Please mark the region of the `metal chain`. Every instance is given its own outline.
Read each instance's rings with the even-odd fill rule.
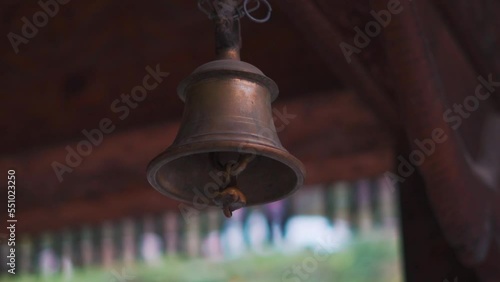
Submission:
[[[215,204],[221,207],[225,216],[229,218],[232,216],[232,212],[247,205],[247,201],[246,197],[241,190],[239,190],[236,180],[238,175],[242,173],[247,167],[249,163],[253,160],[255,156],[251,154],[240,154],[240,155],[237,161],[232,160],[227,162],[223,167],[219,161],[216,153],[210,157],[216,166],[224,169],[223,174],[224,181],[220,188],[218,195],[213,199]]]
[[[251,154],[242,154],[237,162],[235,161],[231,161],[227,162],[225,166],[224,177],[224,182],[226,186],[226,187],[220,187],[222,188],[226,188],[231,182],[231,181],[233,177],[235,178],[244,171],[249,163],[253,160],[254,156]]]
[[[271,4],[266,0],[253,0],[255,2],[255,6],[251,8],[248,7],[252,0],[248,0],[244,0],[243,5],[235,9],[235,13],[232,16],[233,19],[237,19],[242,18],[247,15],[249,19],[253,21],[258,23],[262,23],[266,22],[270,19],[272,11]],[[198,8],[210,18],[210,19],[214,19],[218,17],[226,17],[228,16],[223,14],[224,6],[219,4],[221,3],[221,0],[198,0]],[[261,2],[262,2],[266,5],[268,10],[267,14],[264,18],[260,19],[254,17],[250,14],[252,13],[260,8]],[[206,7],[208,3],[209,9],[206,8]]]

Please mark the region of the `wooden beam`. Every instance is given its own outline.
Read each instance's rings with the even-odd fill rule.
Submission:
[[[407,179],[401,186],[399,190],[400,198],[401,221],[402,229],[402,244],[404,259],[405,277],[407,282],[434,281],[455,281],[455,277],[460,281],[464,281],[471,282],[480,281],[472,269],[465,267],[458,259],[453,250],[447,241],[438,223],[427,194],[424,188],[425,183],[421,175],[417,171]]]
[[[130,216],[159,213],[167,210],[180,211],[178,202],[162,195],[147,184],[143,181],[137,180],[133,183],[129,183],[129,187],[118,193],[104,193],[85,197],[73,198],[67,201],[59,201],[32,208],[21,206],[17,215],[18,222],[17,229],[18,234],[37,234],[49,230],[54,231],[64,229],[78,228],[84,225],[93,225],[112,220],[118,220]],[[366,153],[342,158],[316,161],[309,161],[305,162],[308,172],[308,183],[327,183],[341,179],[346,180],[353,180],[358,179],[360,174],[374,177],[383,173],[393,164],[389,161],[393,158],[392,151],[381,151]],[[95,183],[99,188],[103,188],[101,183]],[[209,208],[200,210],[200,212],[206,212]]]
[[[375,81],[368,70],[357,57],[352,56],[350,62],[347,61],[339,45],[346,40],[343,35],[334,22],[329,20],[315,2],[307,0],[289,1],[282,0],[277,1],[282,9],[287,13],[301,33],[307,40],[311,47],[315,49],[320,56],[326,63],[330,70],[345,86],[356,90],[364,100],[377,115],[379,119],[383,121],[386,126],[392,129],[397,129],[400,125],[395,103],[381,86],[379,82]]]
[[[169,120],[175,121],[182,112],[182,103],[176,94],[177,85],[197,67],[214,59],[214,26],[205,14],[198,10],[195,1],[175,0],[153,0],[146,3],[106,0],[93,3],[86,1],[73,1],[60,7],[57,17],[53,17],[28,44],[20,44],[17,55],[10,44],[1,44],[0,61],[3,71],[0,80],[3,96],[0,105],[0,120],[13,120],[17,121],[3,123],[0,154],[23,152],[37,146],[47,146],[73,138],[79,138],[81,129],[93,127],[102,117],[108,117],[116,123],[119,130],[125,130]],[[248,20],[242,21],[243,42],[242,59],[255,65],[278,84],[283,97],[297,96],[308,91],[321,91],[338,87],[338,83],[331,76],[323,61],[297,36],[285,14],[278,9],[273,9],[273,19],[264,25],[258,25]],[[126,106],[120,95],[130,95],[133,88],[143,83],[143,78],[147,75],[146,66],[157,67],[170,75],[147,93],[147,97],[131,110],[129,118],[121,119],[122,111],[117,109]],[[7,8],[4,2],[0,3],[0,11],[8,11],[0,25],[0,32],[21,34],[23,23],[20,19],[23,15],[31,20],[34,13],[41,8],[34,2],[22,1]],[[275,40],[279,33],[280,44],[266,44]]]
[[[148,185],[142,184],[126,191],[119,193],[108,193],[101,196],[97,195],[91,198],[73,199],[69,201],[51,205],[30,209],[20,209],[17,215],[18,222],[16,230],[21,234],[36,234],[46,231],[55,231],[63,229],[79,228],[85,225],[95,225],[110,220],[118,220],[128,216],[151,214],[158,213],[167,210],[178,210],[179,203],[160,194]]]
[[[125,211],[139,213],[169,208],[162,199],[149,202],[149,194],[145,194],[140,203],[126,203],[127,199],[134,202],[134,196],[126,196],[154,191],[146,181],[146,167],[149,161],[167,147],[174,139],[179,126],[178,121],[103,136],[102,144],[94,147],[88,156],[83,156],[81,164],[62,176],[63,181],[59,182],[52,165],[55,161],[64,164],[68,153],[67,146],[74,149],[84,138],[48,148],[41,148],[35,152],[8,156],[0,158],[0,168],[4,171],[10,168],[17,170],[18,198],[19,214],[27,224],[22,230],[39,231],[43,226],[38,224],[38,214],[51,213],[51,209],[67,215],[61,215],[59,226],[67,224],[99,220]],[[275,111],[293,116],[286,124],[277,117],[275,121],[277,128],[284,129],[279,132],[283,145],[292,153],[304,162],[308,173],[305,184],[314,184],[342,180],[351,180],[363,177],[374,177],[392,168],[392,137],[353,92],[327,92],[314,94],[274,105]],[[78,211],[87,209],[84,204],[102,212],[91,213]],[[151,207],[136,208],[140,204]],[[158,198],[165,198],[158,193],[154,192]],[[120,199],[121,204],[112,199]]]
[[[500,2],[493,0],[484,0],[474,1],[472,5],[471,1],[461,0],[451,2],[443,0],[431,2],[439,8],[442,17],[448,28],[459,43],[463,48],[470,62],[475,66],[475,70],[484,76],[490,74],[497,75],[500,71],[500,58],[498,54],[496,46],[500,46],[500,35],[497,29],[492,27],[498,27],[500,24],[500,20],[497,16],[498,11],[500,11]],[[494,97],[498,100],[498,95]]]

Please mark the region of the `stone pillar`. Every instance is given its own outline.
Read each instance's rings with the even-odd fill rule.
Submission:
[[[200,247],[200,216],[201,215],[198,214],[191,216],[190,220],[186,222],[186,246],[187,254],[191,257],[195,257],[199,255]]]
[[[222,253],[220,237],[221,221],[221,214],[220,210],[216,209],[208,209],[206,214],[206,218],[208,223],[207,229],[207,233],[203,241],[203,254],[210,259],[215,260],[221,260],[223,257]]]
[[[50,233],[45,233],[42,237],[42,246],[41,251],[39,255],[39,266],[43,277],[49,277],[55,275],[59,270],[59,261],[53,248],[54,244],[53,235]]]
[[[73,260],[74,255],[73,252],[73,240],[74,240],[72,232],[68,230],[64,230],[62,234],[62,251],[61,251],[63,259],[65,257],[71,260]]]
[[[334,209],[333,207],[334,214],[333,218],[334,223],[337,221],[345,221],[348,225],[352,225],[351,221],[350,210],[350,189],[352,189],[348,182],[338,182],[334,185],[333,189]]]
[[[32,271],[33,269],[32,263],[33,250],[33,246],[31,238],[28,236],[24,236],[26,237],[22,237],[19,241],[19,246],[16,251],[19,255],[18,254],[19,257],[18,266],[16,270],[16,275],[18,275],[18,273],[26,274]]]
[[[162,250],[162,240],[156,232],[155,223],[155,218],[152,216],[146,216],[143,220],[143,232],[141,245],[141,249],[142,257],[144,258],[145,262],[151,265],[156,265],[160,263]]]
[[[291,199],[294,210],[294,214],[317,215],[325,215],[326,210],[325,208],[324,195],[324,191],[322,186],[318,185],[317,186],[305,187],[296,192]]]
[[[61,259],[61,264],[64,280],[65,281],[71,281],[73,278],[73,262],[74,258],[73,249],[73,242],[74,240],[72,232],[68,230],[67,230],[63,232],[62,237],[62,242]]]
[[[122,225],[123,247],[122,245],[123,255],[123,261],[126,266],[130,266],[134,264],[136,257],[136,243],[135,228],[134,219],[128,218],[123,220]]]
[[[81,251],[82,265],[85,269],[85,267],[93,266],[95,257],[94,253],[92,235],[92,230],[87,226],[82,228],[81,233],[81,238],[80,245]]]
[[[379,194],[380,210],[382,222],[384,229],[392,230],[396,229],[396,215],[395,210],[396,208],[394,187],[391,186],[393,185],[383,177],[377,180],[377,184],[379,188]]]
[[[155,233],[155,226],[154,217],[150,215],[148,215],[143,217],[143,233]]]
[[[107,269],[111,269],[113,267],[114,263],[114,242],[113,237],[114,233],[113,230],[113,226],[110,222],[106,222],[102,225],[101,242],[101,249],[102,263],[103,267]]]
[[[179,226],[178,217],[175,212],[170,211],[163,215],[163,228],[164,238],[166,249],[167,255],[176,255],[179,250],[178,246],[179,244]]]
[[[268,218],[270,221],[269,225],[271,234],[270,238],[271,240],[271,245],[278,248],[278,249],[282,247],[284,243],[284,237],[283,239],[284,234],[283,225],[285,219],[286,213],[286,207],[287,203],[286,200],[281,200],[279,201],[273,202],[266,205],[265,207],[267,210]]]
[[[358,203],[359,229],[362,234],[367,234],[373,230],[372,212],[371,205],[371,199],[370,195],[371,191],[371,185],[370,181],[366,180],[361,180],[357,182],[357,197]]]

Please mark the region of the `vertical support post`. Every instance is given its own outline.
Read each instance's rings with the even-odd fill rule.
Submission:
[[[153,216],[149,215],[148,215],[143,218],[143,233],[155,233],[155,227],[154,220]]]
[[[31,263],[32,261],[33,251],[33,247],[31,238],[28,236],[21,238],[20,243],[20,255],[19,266],[19,270],[16,271],[16,275],[18,271],[19,272],[25,274],[31,272],[32,267]]]
[[[114,245],[113,234],[113,227],[111,223],[109,222],[105,222],[102,226],[101,242],[102,254],[101,252],[102,260],[102,264],[104,268],[111,269],[114,263],[114,248],[113,243]]]
[[[177,214],[170,211],[165,214],[163,218],[163,222],[164,238],[166,247],[166,251],[168,255],[176,255],[178,250],[179,235],[178,221]]]
[[[71,231],[67,230],[64,230],[62,236],[62,257],[65,258],[65,257],[71,260],[73,257],[73,248],[72,250],[73,237]]]
[[[162,250],[162,238],[157,234],[156,229],[156,217],[152,215],[148,215],[143,218],[143,233],[141,237],[141,252],[145,262],[151,265],[158,265],[160,262]]]
[[[394,230],[396,226],[396,214],[395,209],[396,205],[395,200],[396,191],[392,184],[384,178],[380,178],[377,182],[379,193],[379,201],[380,211],[382,223],[384,230]]]
[[[69,230],[64,230],[62,236],[62,241],[61,260],[62,270],[63,276],[65,281],[71,281],[73,277],[73,260],[74,256],[73,251],[73,235],[71,231]]]
[[[135,262],[136,250],[136,244],[134,220],[130,218],[125,218],[122,223],[123,235],[123,261],[126,266],[131,266]]]
[[[92,233],[90,227],[86,226],[82,228],[81,233],[81,239],[80,244],[82,260],[82,266],[84,267],[88,267],[93,265],[94,254],[93,250]]]
[[[334,222],[339,221],[343,221],[350,225],[351,225],[350,209],[349,206],[350,203],[349,198],[349,193],[351,188],[348,182],[339,182],[334,185],[333,191],[335,203],[334,206]]]
[[[200,217],[197,213],[197,215],[193,215],[187,223],[186,221],[186,247],[188,256],[193,257],[195,257],[199,255],[200,245]]]
[[[48,277],[53,276],[57,272],[58,264],[57,258],[53,247],[54,245],[53,234],[49,233],[45,233],[42,237],[42,250],[39,255],[39,264],[41,273],[44,277]]]
[[[309,187],[297,191],[291,199],[294,206],[294,213],[313,215],[325,215],[325,211],[324,192],[323,186],[319,186]]]
[[[214,260],[219,260],[223,258],[220,239],[221,219],[220,212],[217,210],[210,209],[207,214],[208,220],[208,230],[207,239],[205,243],[204,249],[205,255]]]
[[[360,234],[364,235],[371,232],[373,228],[371,203],[370,198],[370,182],[367,180],[361,180],[357,182],[357,199],[359,208],[358,212],[359,220],[358,218],[359,226]]]
[[[400,198],[401,220],[404,256],[405,276],[407,282],[434,281],[454,281],[455,277],[458,277],[460,281],[474,282],[479,281],[473,271],[464,267],[458,260],[453,251],[446,241],[434,215],[424,188],[425,184],[421,175],[416,171],[402,183],[399,190]]]

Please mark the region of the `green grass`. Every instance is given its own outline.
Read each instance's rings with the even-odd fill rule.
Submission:
[[[323,261],[314,258],[314,252],[310,251],[288,254],[273,252],[264,256],[250,253],[243,257],[233,260],[218,262],[209,261],[204,259],[190,259],[179,257],[165,257],[159,265],[154,267],[141,264],[129,268],[115,267],[115,276],[111,270],[89,269],[76,271],[73,280],[66,280],[60,276],[55,276],[44,278],[33,275],[1,277],[4,282],[40,282],[44,281],[57,282],[179,282],[244,282],[249,281],[270,282],[289,281],[293,282],[302,281],[308,281],[321,282],[325,281],[346,282],[402,282],[397,242],[392,236],[377,236],[375,237],[354,240],[349,247],[338,253],[327,253]],[[301,274],[293,274],[293,266],[300,266]],[[308,272],[304,267],[304,263],[312,268],[316,265],[315,269]],[[282,280],[283,273],[289,271],[288,280]]]

